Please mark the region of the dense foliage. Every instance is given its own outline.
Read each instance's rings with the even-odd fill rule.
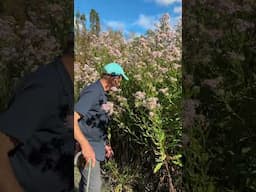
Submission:
[[[184,97],[184,151],[185,159],[183,176],[184,180],[185,191],[206,192],[221,191],[225,192],[252,191],[256,191],[256,149],[253,145],[256,137],[255,127],[256,111],[256,91],[255,44],[256,40],[255,29],[255,20],[256,6],[255,1],[233,1],[229,0],[221,1],[211,0],[206,2],[192,0],[186,1],[183,5],[183,69],[184,79],[183,83]]]
[[[168,14],[164,14],[158,24],[155,30],[151,30],[143,36],[127,39],[121,32],[115,31],[101,32],[98,36],[90,30],[85,28],[84,20],[86,20],[84,15],[77,15],[75,22],[75,51],[76,55],[75,70],[75,94],[76,98],[83,87],[94,81],[100,77],[102,66],[110,62],[118,62],[124,67],[129,77],[129,81],[124,81],[120,90],[116,89],[109,95],[110,100],[113,110],[112,121],[109,128],[109,136],[115,155],[113,159],[105,163],[103,168],[107,191],[176,191],[181,191],[181,136],[182,132],[181,127],[181,25],[179,24],[175,29],[170,26],[170,18]]]
[[[65,45],[67,34],[71,31],[73,31],[73,1],[64,1],[56,0],[52,1],[38,0],[27,0],[29,1],[22,0],[16,1],[12,0],[0,1],[1,16],[0,19],[0,56],[1,54],[0,63],[0,74],[1,72],[0,81],[0,110],[5,108],[16,84],[24,74],[36,69],[38,65],[46,64],[52,61],[56,56],[60,54]]]

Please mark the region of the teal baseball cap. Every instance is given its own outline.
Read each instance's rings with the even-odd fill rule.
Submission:
[[[104,66],[104,71],[106,74],[113,75],[122,76],[125,80],[129,80],[130,79],[126,76],[124,71],[120,64],[116,63],[110,63]]]

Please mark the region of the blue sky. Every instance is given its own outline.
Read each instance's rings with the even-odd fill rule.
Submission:
[[[182,15],[181,0],[75,0],[75,12],[85,13],[88,21],[89,19],[89,13],[91,9],[95,9],[99,13],[101,24],[102,30],[106,30],[111,27],[114,30],[121,30],[125,33],[133,32],[139,35],[145,33],[149,29],[154,28],[154,23],[165,13],[169,13],[171,17],[171,23],[173,26]]]

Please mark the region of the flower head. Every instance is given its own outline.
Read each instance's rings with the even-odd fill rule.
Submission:
[[[107,113],[110,115],[112,115],[114,111],[114,106],[113,102],[108,102],[104,104],[102,104],[102,109]]]
[[[145,99],[146,95],[146,93],[145,92],[137,91],[134,95],[137,100],[141,100]]]

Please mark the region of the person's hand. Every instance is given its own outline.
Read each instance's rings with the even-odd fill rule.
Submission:
[[[114,153],[110,145],[105,145],[105,149],[106,155],[107,158],[111,158],[114,154]]]
[[[89,143],[89,145],[83,146],[81,146],[82,150],[82,153],[86,161],[86,167],[91,160],[91,162],[92,167],[94,167],[96,163],[96,159],[94,150],[93,149]]]

